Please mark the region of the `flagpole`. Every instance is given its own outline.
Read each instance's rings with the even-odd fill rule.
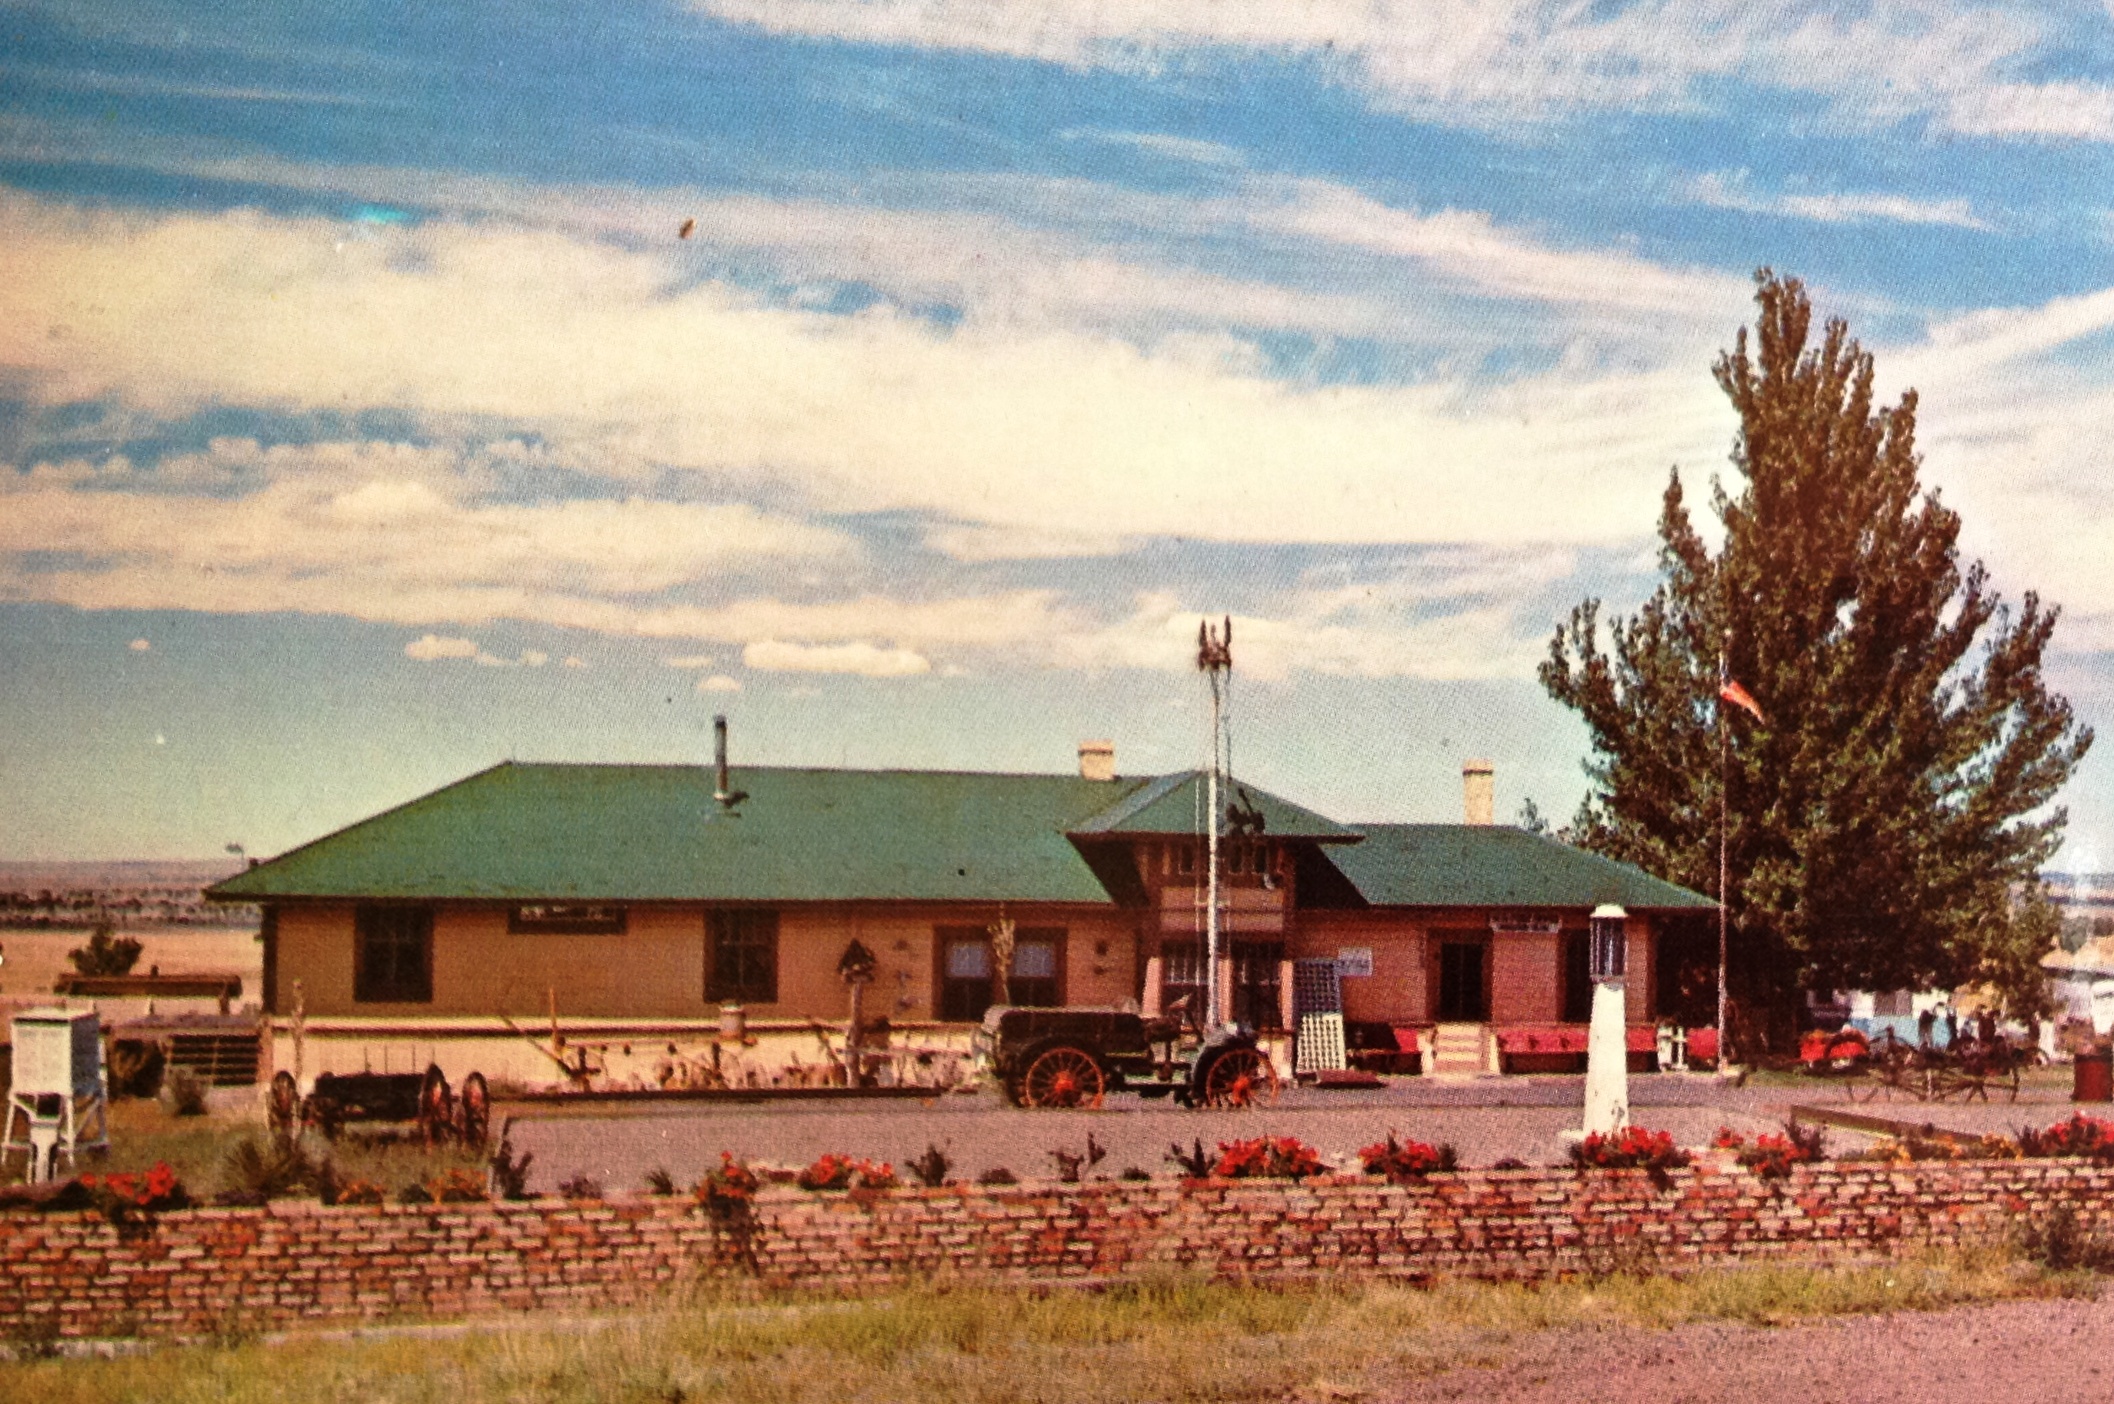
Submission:
[[[1717,1064],[1720,1070],[1728,1066],[1728,1005],[1727,984],[1729,908],[1729,735],[1724,711],[1725,701],[1722,693],[1729,680],[1729,666],[1725,645],[1721,642],[1720,667],[1720,695],[1715,704],[1720,756],[1720,843],[1718,921],[1718,974],[1716,1020],[1717,1036]]]

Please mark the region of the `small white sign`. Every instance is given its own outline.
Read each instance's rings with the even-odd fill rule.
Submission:
[[[1373,953],[1371,947],[1359,948],[1339,948],[1336,960],[1338,977],[1370,977],[1373,973]]]

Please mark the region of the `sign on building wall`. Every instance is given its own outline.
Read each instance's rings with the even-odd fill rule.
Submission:
[[[1339,948],[1336,959],[1337,970],[1340,977],[1370,977],[1373,973],[1373,953],[1370,947]]]

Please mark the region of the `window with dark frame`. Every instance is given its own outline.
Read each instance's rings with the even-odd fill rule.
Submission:
[[[517,904],[509,910],[509,931],[513,934],[624,934],[627,922],[627,911],[623,906],[545,903]]]
[[[709,919],[709,965],[707,973],[705,998],[711,1002],[776,1003],[778,996],[778,913],[774,910],[734,909],[711,912]]]
[[[431,1003],[433,910],[421,907],[360,906],[355,911],[355,949],[354,1000],[363,1003]]]
[[[1206,1007],[1207,982],[1205,952],[1201,942],[1171,942],[1163,942],[1162,1009],[1168,1009],[1185,996],[1190,998],[1189,1013],[1192,1020],[1201,1023]]]
[[[1055,1007],[1062,1003],[1060,972],[1061,949],[1059,940],[1053,936],[1022,932],[1016,938],[1007,991],[1014,1006]]]
[[[978,928],[941,929],[938,933],[939,1018],[951,1022],[977,1022],[996,1000],[995,963],[988,933]],[[1063,930],[1024,928],[1016,933],[1007,990],[1011,1005],[1023,1007],[1060,1007],[1063,1002]]]
[[[950,936],[942,942],[940,1016],[943,1020],[969,1022],[980,1020],[993,1001],[992,980],[993,962],[988,936],[978,935]]]

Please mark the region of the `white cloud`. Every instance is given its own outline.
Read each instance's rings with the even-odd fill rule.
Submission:
[[[152,647],[151,642],[143,637],[131,641],[128,645],[128,649],[133,652],[142,653],[150,651]]]
[[[1497,294],[1556,304],[1609,305],[1634,312],[1707,319],[1715,326],[1737,316],[1752,290],[1747,280],[1714,271],[1669,268],[1623,252],[1599,250],[1564,251],[1498,225],[1487,213],[1449,209],[1426,215],[1394,208],[1345,187],[1312,181],[1298,186],[1298,196],[1273,217],[1283,228],[1316,240],[1433,264],[1454,278]]]
[[[829,597],[829,580],[862,549],[818,514],[888,510],[936,519],[927,543],[964,561],[1112,554],[1153,535],[1224,542],[1453,543],[1467,550],[1635,543],[1654,514],[1667,467],[1721,464],[1734,423],[1696,354],[1671,368],[1615,373],[1566,365],[1496,384],[1321,385],[1269,377],[1239,337],[1190,337],[1147,348],[1097,332],[972,320],[951,331],[883,310],[841,317],[769,307],[725,287],[684,285],[663,254],[469,224],[376,232],[354,266],[307,254],[334,226],[248,214],[112,216],[2,197],[0,219],[17,277],[0,285],[0,357],[34,403],[105,394],[159,413],[224,403],[278,411],[389,407],[436,427],[433,444],[328,443],[270,448],[236,438],[144,468],[125,459],[41,463],[0,473],[0,596],[102,608],[325,612],[446,631],[511,620],[691,645],[784,648],[778,667],[941,670],[983,650],[1137,666],[1163,656],[1175,599],[1113,624],[1047,588]],[[1877,348],[1883,370],[1924,386],[1931,469],[1958,502],[2045,461],[2047,487],[2017,494],[1987,514],[2024,543],[2019,504],[2036,502],[2047,547],[1991,549],[1992,560],[2066,563],[2047,577],[2080,620],[2114,599],[2081,545],[2100,508],[2062,512],[2098,470],[2076,425],[2108,422],[2105,373],[2069,349],[2114,322],[2114,290],[1941,323],[1921,344]],[[1743,315],[1729,280],[1614,253],[1552,249],[1471,213],[1399,211],[1334,187],[1300,184],[1239,206],[1253,225],[1617,322],[1690,325],[1713,346]],[[1370,671],[1530,667],[1547,621],[1506,622],[1529,583],[1451,604],[1452,634],[1414,594],[1360,612],[1314,588],[1251,621],[1256,669]],[[590,464],[620,488],[607,499],[509,501],[497,487],[539,453],[574,475]],[[1496,663],[1457,652],[1470,624],[1501,631]],[[460,441],[473,418],[536,440]],[[669,482],[711,503],[648,496]]]
[[[1743,173],[1708,173],[1689,182],[1685,191],[1691,199],[1708,206],[1836,224],[1890,223],[1957,227],[1982,232],[1993,232],[1996,227],[1977,215],[1966,200],[1927,200],[1886,193],[1766,194],[1751,190]]]
[[[2047,139],[2114,140],[2114,89],[2075,83],[1996,83],[1966,91],[1956,98],[1947,117],[1952,129],[1966,135]]]
[[[1901,0],[1819,10],[1801,0],[1644,0],[1620,6],[1582,5],[1566,0],[1223,0],[1210,4],[1111,4],[1099,0],[691,0],[697,9],[779,32],[826,35],[862,42],[970,50],[1084,66],[1156,71],[1214,49],[1325,55],[1343,77],[1381,101],[1439,120],[1503,125],[1593,110],[1692,111],[1710,106],[1718,89],[1740,83],[1820,97],[1834,120],[1883,124],[1919,116],[1946,130],[1972,135],[2114,137],[2109,89],[2089,84],[2021,82],[2021,76],[2071,43],[2105,43],[2105,19],[2081,13],[2064,25],[2054,13],[2007,3],[1940,5]]]
[[[1239,676],[1273,682],[1304,674],[1373,678],[1412,677],[1446,680],[1529,677],[1545,651],[1554,620],[1525,606],[1520,569],[1514,568],[1499,598],[1454,600],[1451,608],[1435,608],[1436,597],[1463,592],[1439,579],[1413,584],[1400,580],[1288,591],[1270,614],[1233,614],[1234,652]],[[1197,622],[1216,612],[1167,591],[1140,595],[1130,616],[1093,632],[1052,641],[1052,647],[1070,665],[1181,671],[1193,666]],[[1552,573],[1522,562],[1536,583],[1545,583]],[[1496,583],[1486,578],[1473,594]]]
[[[439,636],[429,633],[406,645],[404,649],[405,656],[421,661],[452,660],[467,660],[484,667],[541,667],[548,663],[549,655],[539,650],[525,649],[513,660],[489,653],[471,639]],[[578,660],[568,659],[567,666],[580,666]]]
[[[482,649],[470,639],[441,637],[430,633],[405,645],[403,652],[406,656],[419,661],[431,661],[445,659],[474,659],[480,656]]]
[[[1245,156],[1237,149],[1220,143],[1162,133],[1083,128],[1064,131],[1063,139],[1119,146],[1174,160],[1207,166],[1236,167],[1246,165]]]
[[[725,675],[712,675],[699,680],[695,687],[695,691],[701,694],[735,693],[742,690],[742,685],[739,680]]]
[[[377,404],[434,416],[523,422],[620,472],[700,471],[721,482],[765,484],[819,511],[921,511],[984,526],[1249,540],[1350,541],[1605,540],[1628,536],[1653,505],[1664,463],[1721,454],[1729,423],[1708,379],[1695,371],[1587,376],[1565,369],[1482,393],[1459,386],[1311,386],[1269,379],[1218,344],[1208,356],[1183,343],[1163,355],[1100,334],[979,324],[949,330],[884,311],[837,317],[763,306],[723,286],[675,287],[663,258],[517,230],[448,225],[383,231],[343,263],[321,247],[322,226],[254,215],[119,217],[62,213],[17,200],[0,205],[15,278],[0,287],[0,356],[38,401],[118,396],[167,413],[227,402],[299,412]],[[811,555],[843,547],[841,537],[740,508],[635,500],[509,506],[458,501],[436,487],[434,474],[365,461],[339,467],[332,490],[286,483],[199,516],[221,549],[253,555],[278,534],[257,518],[325,514],[339,533],[309,532],[324,568],[364,552],[422,583],[473,581],[497,594],[562,586],[635,591],[678,584],[730,555]],[[1469,216],[1403,217],[1368,240],[1445,260],[1463,277],[1487,255],[1503,284],[1535,296],[1628,302],[1631,320],[1679,320],[1681,306],[1729,285],[1623,259],[1540,253]],[[1284,214],[1330,236],[1355,241],[1362,206],[1329,196]],[[98,286],[92,308],[68,290]]]
[[[586,669],[589,665],[582,659],[576,656],[568,656],[563,660],[562,667],[575,670]]]
[[[715,661],[714,655],[696,654],[662,658],[664,666],[680,669],[703,669],[711,667]]]
[[[452,450],[372,443],[263,448],[248,440],[221,440],[207,451],[142,471],[124,459],[39,465],[26,473],[0,473],[0,591],[11,598],[166,600],[171,607],[328,612],[416,624],[477,624],[501,616],[562,623],[567,601],[604,606],[724,578],[728,571],[770,561],[838,562],[854,549],[843,535],[733,503],[698,504],[633,497],[618,501],[495,502],[473,495],[479,473]],[[50,573],[11,569],[8,554],[45,550],[74,553],[83,563]],[[192,496],[155,489],[201,479],[263,484],[232,496]]]
[[[878,678],[912,676],[931,671],[930,661],[913,650],[897,647],[883,647],[864,641],[832,645],[810,645],[767,639],[748,644],[742,659],[746,666],[761,671],[850,674]]]

